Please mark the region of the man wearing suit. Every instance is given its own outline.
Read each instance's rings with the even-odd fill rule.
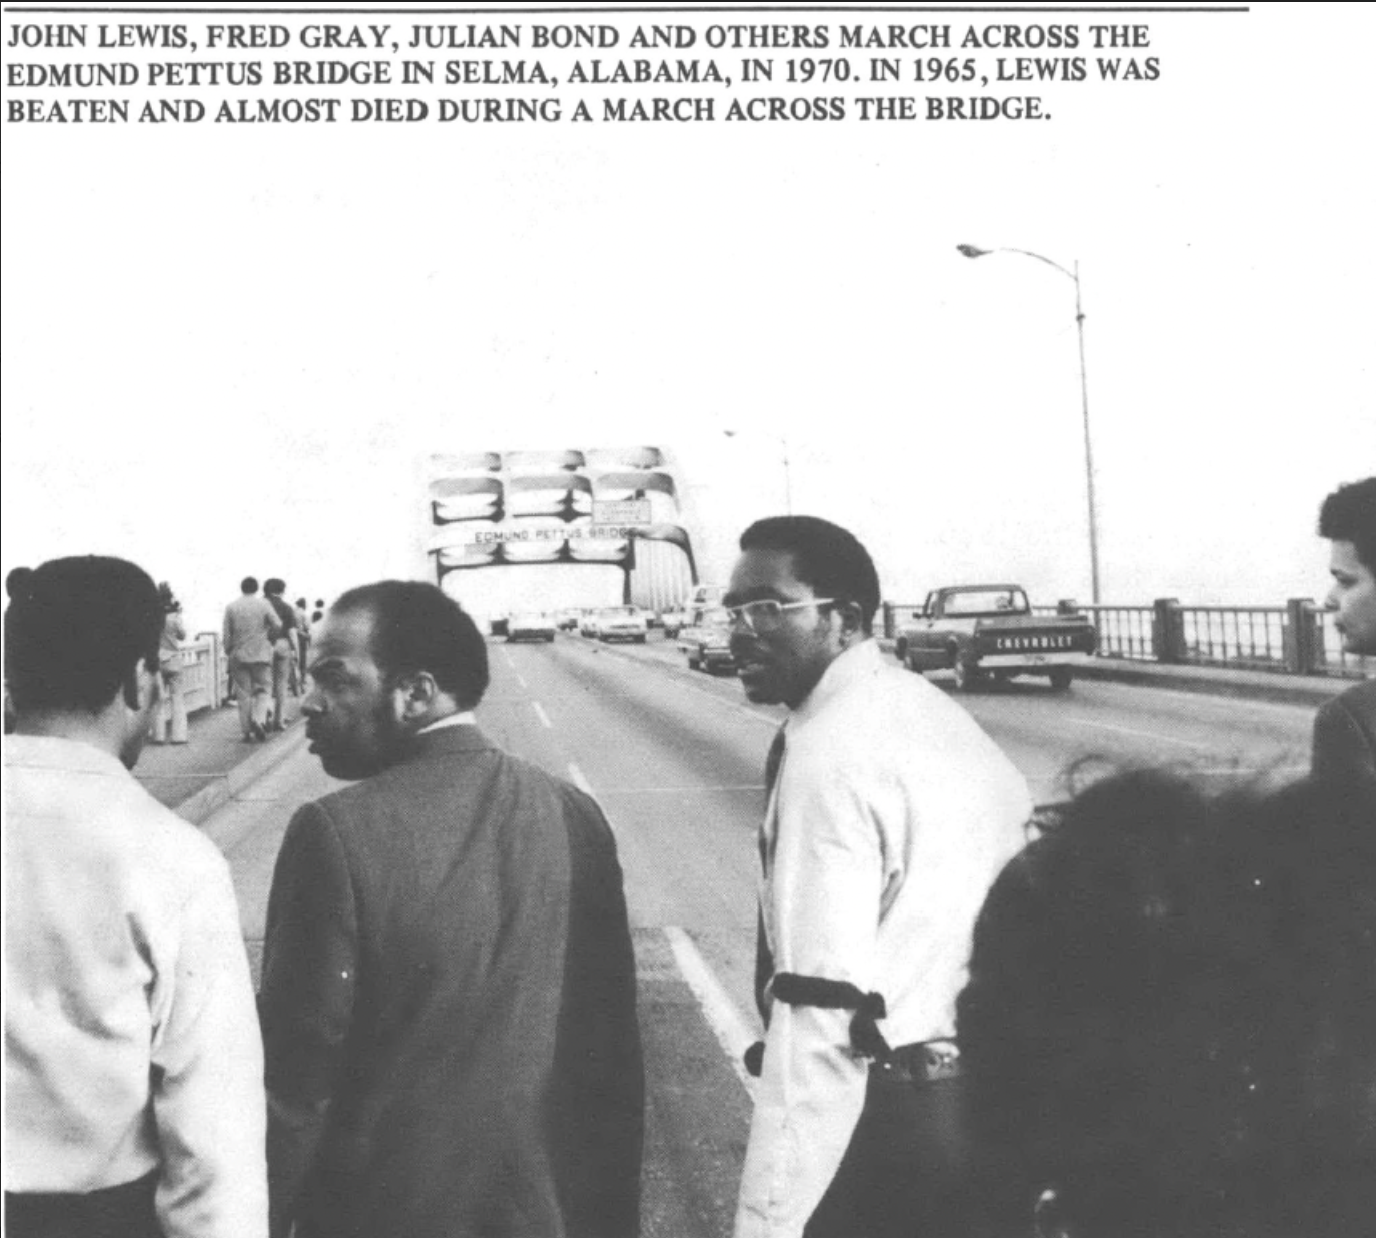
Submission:
[[[1331,574],[1334,582],[1327,598],[1328,608],[1336,612],[1335,624],[1343,638],[1345,652],[1361,655],[1376,655],[1376,476],[1340,487],[1325,500],[1320,512],[1319,533],[1331,541]],[[1319,709],[1313,735],[1313,773],[1376,792],[1376,680],[1361,682]]]
[[[296,812],[279,854],[270,898],[260,1003],[270,1107],[269,1167],[274,1233],[284,1235],[294,1221],[298,1238],[506,1236],[630,1238],[637,1233],[643,1097],[633,958],[619,867],[607,822],[589,796],[497,748],[476,725],[472,712],[489,684],[485,642],[458,604],[432,585],[387,581],[350,590],[330,610],[312,647],[312,689],[301,705],[311,746],[329,775],[359,781]]]
[[[266,738],[273,646],[279,634],[279,625],[275,612],[266,600],[258,595],[258,581],[250,576],[241,581],[241,596],[228,605],[224,614],[222,640],[238,707],[242,736],[246,740],[262,741]]]

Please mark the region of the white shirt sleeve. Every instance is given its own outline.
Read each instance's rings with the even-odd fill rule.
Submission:
[[[781,775],[778,824],[771,876],[764,889],[776,971],[850,982],[866,993],[874,988],[876,942],[884,877],[884,845],[872,794],[860,788],[858,771],[839,762],[807,760],[791,752]],[[840,1167],[864,1104],[868,1066],[851,1048],[849,1027],[853,1011],[788,1005],[776,1000],[772,1006],[763,1066],[746,1157],[736,1224],[736,1238],[797,1238]]]
[[[160,980],[166,1012],[153,1037],[151,1097],[164,1162],[156,1194],[157,1216],[168,1238],[266,1238],[267,1200],[265,1153],[266,1106],[263,1079],[263,1055],[251,981],[228,867],[217,857],[182,905],[174,975]]]

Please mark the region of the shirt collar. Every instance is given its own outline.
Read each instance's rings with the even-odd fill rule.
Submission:
[[[11,767],[58,769],[65,771],[129,777],[131,773],[117,757],[86,742],[53,736],[38,736],[11,734],[4,737],[5,761]]]
[[[814,688],[792,713],[787,724],[790,730],[803,725],[818,714],[831,702],[855,686],[874,677],[883,668],[878,643],[871,638],[866,638],[841,653],[831,662]]]
[[[416,734],[421,735],[446,728],[464,725],[476,725],[476,717],[474,711],[469,710],[448,715],[420,729]]]

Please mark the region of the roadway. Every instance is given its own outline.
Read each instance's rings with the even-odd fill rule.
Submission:
[[[686,670],[682,656],[654,633],[648,645],[607,647],[562,633],[554,644],[490,645],[493,685],[479,715],[483,727],[505,747],[588,789],[601,802],[617,836],[636,944],[649,1086],[644,1232],[648,1238],[701,1238],[728,1233],[749,1116],[749,1091],[738,1065],[740,1051],[758,1034],[751,993],[755,927],[756,827],[763,800],[762,766],[782,709],[749,705],[735,680]],[[1053,694],[1041,680],[1029,680],[962,700],[1022,770],[1040,801],[1062,797],[1065,769],[1080,759],[1177,765],[1212,780],[1289,777],[1306,767],[1311,710],[1298,706],[1218,698],[1100,682],[1077,683],[1068,695]],[[202,826],[228,854],[238,889],[245,936],[257,967],[272,866],[290,810],[336,786],[301,747]]]

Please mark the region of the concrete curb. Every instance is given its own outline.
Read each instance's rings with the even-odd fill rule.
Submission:
[[[1154,667],[1150,670],[1091,662],[1075,671],[1078,678],[1110,681],[1171,690],[1318,708],[1360,680],[1335,678],[1331,683],[1315,684],[1307,680],[1275,673],[1273,682],[1259,682],[1233,677],[1225,670],[1204,676],[1192,675],[1166,667]]]
[[[1135,664],[1117,659],[1096,659],[1075,669],[1075,678],[1123,683],[1169,690],[1317,708],[1361,680],[1337,678],[1326,680],[1261,671],[1251,672],[1185,665],[1172,666],[1155,663]],[[894,642],[887,638],[879,638],[880,647],[888,656],[893,654]]]
[[[192,824],[198,825],[287,758],[305,742],[305,727],[298,724],[279,734],[222,775],[217,775],[213,781],[174,806],[173,811]]]

